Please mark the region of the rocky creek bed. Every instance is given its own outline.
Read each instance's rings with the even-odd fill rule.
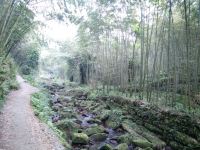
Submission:
[[[200,150],[200,124],[190,115],[183,113],[164,110],[141,101],[133,101],[133,100],[115,96],[104,96],[93,99],[88,98],[89,93],[67,86],[55,84],[45,85],[52,97],[50,102],[52,110],[55,112],[52,118],[52,122],[61,130],[66,134],[66,139],[71,145],[73,150],[147,150],[173,150]]]

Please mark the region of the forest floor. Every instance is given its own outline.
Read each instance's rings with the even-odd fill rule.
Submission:
[[[0,150],[56,150],[60,150],[64,149],[62,145],[60,144],[58,139],[48,127],[37,119],[34,114],[30,104],[30,95],[38,91],[38,89],[31,86],[27,83],[19,76],[17,76],[17,81],[19,82],[20,86],[20,87],[17,91],[13,91],[8,95],[7,100],[4,106],[4,107],[0,113]]]

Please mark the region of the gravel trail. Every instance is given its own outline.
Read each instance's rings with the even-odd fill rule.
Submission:
[[[15,91],[12,91],[7,97],[6,103],[0,113],[0,150],[64,150],[64,147],[60,144],[58,139],[54,134],[47,126],[46,124],[40,122],[34,115],[32,108],[30,104],[30,95],[38,91],[38,89],[33,87],[27,83],[18,75],[17,78],[18,83],[19,82],[20,86],[19,90]]]

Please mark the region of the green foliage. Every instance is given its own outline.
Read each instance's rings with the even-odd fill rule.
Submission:
[[[189,108],[193,107],[192,103],[195,96],[199,94],[200,55],[199,40],[199,25],[200,19],[199,7],[200,3],[194,0],[190,1],[172,1],[157,0],[143,1],[127,1],[105,0],[93,1],[89,0],[81,5],[82,11],[66,11],[65,13],[70,16],[76,17],[80,12],[84,12],[82,19],[79,23],[78,34],[79,55],[74,55],[74,58],[69,58],[69,76],[80,75],[81,73],[80,64],[87,67],[87,73],[85,78],[93,85],[102,84],[104,92],[117,94],[119,90],[112,90],[113,85],[117,89],[122,89],[124,94],[136,95],[134,98],[145,99],[149,102],[156,103],[161,100],[166,107],[170,106],[176,108],[181,108],[182,103]],[[65,8],[69,8],[67,4],[72,5],[77,8],[77,4],[66,2]],[[182,94],[183,97],[180,103],[177,94]],[[96,95],[90,95],[92,99]],[[79,17],[71,20],[80,19],[80,15]],[[164,97],[162,92],[166,92]],[[85,57],[81,54],[87,54]],[[80,59],[85,58],[84,61]]]
[[[97,96],[96,91],[95,93],[94,91],[90,93],[88,97],[88,99],[93,100],[95,100]]]
[[[3,15],[0,15],[1,22],[0,27],[0,54],[2,57],[2,59],[5,59],[8,55],[15,47],[25,35],[33,26],[34,22],[33,21],[34,15],[32,11],[28,9],[25,3],[21,1],[20,1],[17,3],[12,3],[12,1],[10,0],[7,1],[3,0],[1,7],[0,5],[1,14]]]
[[[10,81],[10,89],[13,90],[17,90],[19,87],[19,83],[14,79]]]
[[[5,97],[8,93],[10,90],[14,90],[18,89],[18,85],[19,86],[16,80],[16,72],[15,67],[12,61],[10,60],[11,59],[7,60],[1,65],[0,70],[0,107],[1,107],[5,99]]]
[[[40,119],[45,122],[49,121],[49,115],[50,117],[52,113],[53,113],[50,108],[49,105],[48,99],[49,100],[45,93],[41,92],[37,93],[32,95],[32,106],[34,107],[34,111],[37,116],[39,116]]]
[[[11,51],[11,55],[14,59],[14,60],[18,65],[20,70],[24,75],[28,75],[32,73],[36,70],[38,69],[39,59],[39,49],[41,45],[39,42],[38,38],[39,38],[34,31],[33,31],[26,35],[26,37],[16,46],[15,50]]]
[[[50,107],[49,104],[49,98],[47,93],[43,91],[36,93],[32,95],[31,99],[31,103],[33,107],[35,115],[39,117],[39,119],[47,124],[56,134],[64,145],[69,148],[70,147],[66,141],[65,141],[63,132],[62,132],[56,127],[55,127],[50,118],[53,113],[53,112]]]

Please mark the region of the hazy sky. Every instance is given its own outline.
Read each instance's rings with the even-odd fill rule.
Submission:
[[[60,10],[58,6],[56,4],[56,1],[53,1],[54,4],[55,2],[55,5],[52,4],[50,0],[42,0],[39,2],[34,2],[30,3],[30,7],[35,13],[36,14],[35,19],[36,21],[40,21],[46,25],[46,26],[45,30],[43,27],[43,31],[42,31],[44,35],[56,41],[73,41],[76,35],[77,31],[77,26],[76,26],[72,24],[67,24],[64,22],[60,22],[56,20],[49,20],[44,17],[44,14],[47,14],[53,10],[57,12],[61,11]]]
[[[45,34],[51,38],[57,41],[57,40],[60,41],[73,41],[76,35],[77,29],[78,28],[74,25],[70,24],[68,25],[63,23],[59,23],[58,21],[53,20],[51,21],[46,22],[47,26],[47,27],[44,34]]]

